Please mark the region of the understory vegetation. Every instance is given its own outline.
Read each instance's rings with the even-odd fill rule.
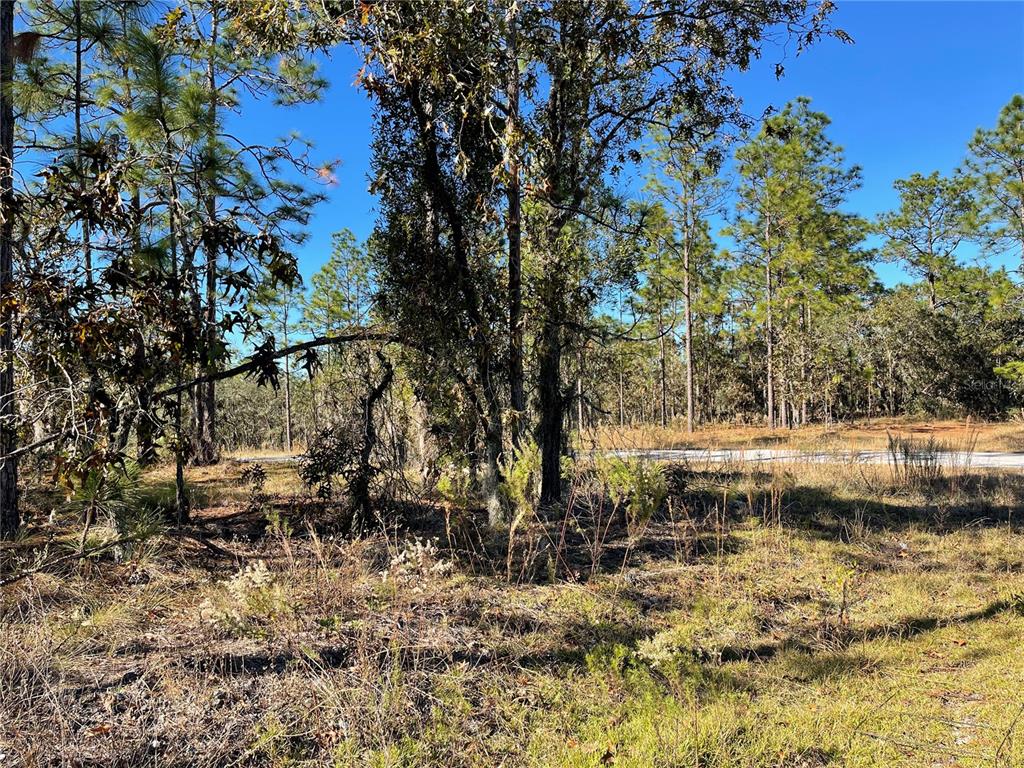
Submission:
[[[395,527],[356,539],[337,536],[337,512],[311,495],[290,465],[227,464],[189,471],[190,486],[203,490],[203,507],[190,530],[152,531],[119,557],[109,550],[58,564],[8,587],[0,647],[0,742],[19,765],[656,766],[1015,766],[1024,760],[1019,639],[1024,629],[1024,530],[1015,515],[1024,500],[1020,475],[940,470],[925,486],[884,465],[694,466],[610,466],[576,465],[566,510],[529,516],[501,536],[486,530],[481,509],[456,506],[453,491],[405,509]],[[67,512],[19,543],[14,556],[27,568],[40,551],[53,560],[79,546]],[[173,504],[173,472],[148,472],[137,489],[143,505]],[[642,508],[644,495],[664,498],[656,510]]]

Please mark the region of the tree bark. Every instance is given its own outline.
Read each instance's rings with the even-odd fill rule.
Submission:
[[[421,139],[425,149],[422,173],[428,192],[426,202],[430,211],[436,209],[444,215],[451,230],[451,240],[454,247],[453,260],[457,286],[463,297],[473,330],[470,335],[475,347],[475,361],[478,381],[485,402],[481,406],[471,384],[466,390],[472,394],[482,424],[488,456],[488,474],[494,481],[485,488],[491,520],[501,519],[502,511],[498,506],[497,485],[500,475],[500,459],[503,447],[500,392],[493,378],[498,367],[494,350],[482,310],[482,304],[470,266],[468,229],[464,224],[455,193],[441,169],[435,123],[421,99],[414,82],[406,88],[410,105],[417,119]],[[434,217],[428,214],[428,222]],[[521,328],[521,320],[515,324]]]
[[[0,538],[11,538],[16,534],[20,524],[18,504],[18,459],[12,455],[17,447],[17,415],[14,384],[14,324],[13,225],[12,212],[13,184],[13,149],[14,119],[12,89],[14,65],[13,58],[13,33],[14,3],[0,1],[0,453],[5,457],[0,465]]]
[[[692,324],[693,320],[691,294],[691,277],[690,240],[688,232],[684,237],[683,248],[683,288],[685,331],[686,398],[687,402],[687,432],[692,433],[694,429],[695,416],[694,399],[693,344]]]
[[[82,0],[75,0],[72,7],[74,34],[74,96],[75,168],[80,195],[85,198],[87,194],[86,173],[83,142],[82,123],[84,101],[82,88],[83,84],[83,59],[84,43],[82,25]],[[90,218],[84,215],[81,220],[81,243],[85,281],[87,289],[87,306],[90,311],[94,308],[93,286],[94,282]],[[102,390],[102,383],[94,361],[89,357],[84,362],[88,373],[88,392],[90,400],[95,400]],[[97,409],[86,408],[86,438],[92,445],[98,437],[99,419],[95,416],[88,415]]]
[[[378,359],[384,372],[381,381],[369,391],[363,401],[363,441],[360,447],[358,469],[348,484],[353,502],[353,529],[355,533],[363,533],[373,513],[370,488],[373,477],[376,472],[371,461],[377,442],[375,415],[376,406],[392,382],[394,374],[393,366],[382,354],[378,353]]]
[[[500,432],[492,428],[495,418],[500,419],[500,414],[492,414],[488,424],[484,424],[484,446],[486,454],[486,460],[481,487],[488,515],[488,524],[493,528],[504,526],[509,523],[507,511],[500,501],[499,489],[502,477],[501,470],[502,441]]]
[[[139,388],[138,397],[138,405],[139,413],[136,423],[137,453],[137,463],[143,467],[151,466],[158,458],[156,446],[156,426],[153,401],[152,382],[146,382]]]
[[[291,398],[289,357],[285,355],[284,362],[284,383],[285,431],[284,448],[287,453],[291,453],[292,449],[292,421]],[[285,342],[287,347],[287,336]]]
[[[577,438],[578,444],[582,447],[583,442],[584,420],[584,410],[583,391],[582,370],[577,377],[576,384],[577,414]]]
[[[766,310],[765,330],[766,350],[766,405],[768,428],[773,430],[776,425],[774,367],[774,340],[772,292],[771,257],[769,242],[769,228],[770,224],[766,224],[765,231],[765,288]]]
[[[549,307],[549,312],[543,323],[538,354],[539,362],[538,400],[540,413],[538,433],[542,460],[541,483],[541,502],[546,503],[557,502],[561,496],[561,455],[563,424],[563,399],[561,387],[561,327],[557,319],[559,315],[555,307]]]
[[[512,137],[508,143],[509,161],[509,177],[507,193],[508,280],[509,300],[509,362],[510,403],[512,412],[511,439],[513,447],[519,447],[524,426],[526,405],[525,398],[523,355],[522,286],[521,263],[521,203],[519,141],[520,80],[515,12],[516,4],[510,2],[508,12],[508,104],[509,108],[508,125]]]
[[[176,392],[174,415],[175,441],[175,504],[177,525],[182,525],[190,520],[190,503],[184,477],[185,450],[182,423],[182,388]],[[183,276],[178,263],[178,240],[177,225],[178,188],[173,172],[169,171],[167,175],[170,198],[168,202],[168,222],[169,248],[171,263],[174,305],[176,314],[180,319],[183,314],[182,309],[181,280]],[[172,156],[170,137],[165,131],[166,148],[168,157]],[[181,367],[180,363],[177,367],[177,384],[181,382]]]
[[[808,380],[808,353],[807,342],[810,332],[810,309],[809,302],[805,301],[804,305],[803,322],[803,335],[801,341],[801,383],[800,406],[800,426],[806,425],[808,418],[808,393],[810,389],[810,384]]]
[[[217,219],[217,187],[216,164],[212,162],[217,126],[217,93],[215,51],[218,38],[218,16],[215,2],[211,7],[211,27],[210,31],[211,51],[207,64],[207,87],[209,91],[209,104],[211,132],[208,138],[211,156],[211,168],[206,199],[207,218],[212,225]],[[215,464],[218,460],[216,437],[216,383],[212,380],[200,385],[197,392],[196,404],[203,415],[197,426],[195,463],[203,465]],[[205,353],[205,367],[208,373],[216,368],[213,357],[217,342],[217,251],[214,245],[207,244],[205,271],[205,315],[203,319],[203,345]]]
[[[73,13],[75,29],[75,106],[74,117],[76,149],[76,170],[78,174],[81,193],[85,196],[85,172],[83,160],[82,131],[82,108],[83,104],[82,91],[83,69],[82,61],[83,45],[81,7],[81,0],[75,0],[73,7]],[[89,220],[85,218],[82,223],[83,244],[82,242],[86,284],[91,288],[93,284],[93,274],[91,244],[91,229]]]
[[[620,427],[624,426],[625,421],[624,402],[624,375],[621,369],[619,373],[618,392],[618,409],[619,425]]]
[[[659,318],[659,332],[660,336],[659,353],[660,401],[660,422],[662,427],[666,427],[668,423],[668,399],[667,370],[666,337],[663,321]]]

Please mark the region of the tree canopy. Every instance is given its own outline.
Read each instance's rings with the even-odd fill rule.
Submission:
[[[175,462],[178,521],[190,515],[183,466],[218,462],[222,448],[246,441],[293,446],[354,445],[343,468],[365,518],[389,468],[420,454],[472,471],[494,527],[511,522],[505,485],[512,461],[537,444],[543,503],[560,501],[563,462],[598,424],[746,419],[784,427],[878,413],[934,412],[1003,413],[1019,404],[1020,294],[1017,278],[983,263],[985,256],[1024,246],[1023,99],[1018,95],[967,143],[962,167],[950,176],[917,173],[895,182],[899,205],[869,220],[849,208],[863,172],[830,137],[830,118],[801,97],[756,121],[746,115],[728,80],[761,56],[802,53],[823,36],[850,39],[831,24],[831,3],[652,0],[412,3],[199,1],[176,4],[73,0],[3,9],[3,210],[0,257],[4,365],[0,372],[1,502],[4,535],[18,528],[18,458],[50,468],[57,483],[71,489],[126,460]],[[295,256],[333,164],[314,162],[315,148],[293,135],[267,145],[225,125],[261,99],[283,109],[323,98],[317,58],[344,45],[361,59],[354,84],[373,104],[371,188],[379,201],[372,235],[364,242],[340,228],[319,270],[302,280]],[[872,270],[877,259],[898,263],[910,282],[885,288]],[[236,418],[260,404],[267,428]],[[630,186],[629,175],[648,179],[642,191]]]

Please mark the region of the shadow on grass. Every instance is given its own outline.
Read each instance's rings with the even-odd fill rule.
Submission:
[[[564,507],[551,509],[543,518],[514,532],[512,570],[516,581],[543,582],[554,578],[586,582],[591,576],[613,574],[640,564],[687,564],[720,562],[742,551],[745,542],[730,531],[753,517],[769,518],[775,511],[782,527],[832,541],[848,539],[853,525],[865,533],[898,532],[912,527],[941,534],[965,527],[1007,526],[1024,531],[1024,515],[1014,515],[1024,504],[1024,478],[971,475],[956,479],[956,487],[940,486],[922,494],[852,496],[848,488],[842,494],[831,488],[791,481],[773,498],[773,475],[766,472],[700,472],[674,466],[668,470],[674,489],[671,514],[665,504],[640,535],[631,535],[618,520],[610,526],[576,509],[568,517]],[[435,502],[425,501],[382,504],[382,529],[389,539],[412,537],[436,540],[444,556],[466,572],[478,575],[505,576],[509,546],[509,532],[488,530],[484,511],[479,508],[449,512]],[[287,501],[273,500],[259,509],[240,508],[225,515],[195,521],[209,537],[255,542],[267,534],[267,512],[272,511],[287,522],[294,536],[305,537],[310,529],[320,536],[348,536],[346,505],[296,496]],[[168,481],[148,488],[150,502],[173,506],[174,481]],[[888,567],[882,560],[864,567]]]
[[[892,623],[881,624],[861,629],[847,630],[841,640],[846,649],[853,645],[883,639],[909,640],[929,632],[953,626],[987,620],[1011,611],[1022,612],[1022,602],[1015,600],[997,600],[975,610],[949,616],[931,616],[911,617]],[[747,647],[733,646],[723,648],[721,652],[721,662],[767,661],[784,652],[796,651],[810,655],[829,653],[828,649],[807,641],[804,636],[791,635],[776,642],[765,643]]]
[[[685,478],[686,489],[681,496],[681,502],[700,514],[721,505],[724,491],[730,520],[751,516],[767,518],[776,510],[785,526],[823,535],[833,539],[844,534],[847,523],[857,521],[868,531],[897,531],[912,527],[943,534],[965,527],[1011,526],[1015,530],[1024,530],[1024,504],[1024,476],[975,472],[956,477],[940,478],[927,486],[914,489],[880,484],[872,488],[849,487],[841,494],[831,487],[801,482],[798,476],[790,475],[781,482],[773,508],[772,488],[776,478],[770,473],[758,470],[747,472],[710,472],[672,468],[672,472]]]
[[[173,477],[167,480],[148,478],[139,490],[139,502],[141,506],[158,510],[170,519],[174,514],[176,506],[176,486]],[[187,487],[190,502],[193,508],[201,508],[209,504],[210,492],[205,483],[198,483],[190,482]]]

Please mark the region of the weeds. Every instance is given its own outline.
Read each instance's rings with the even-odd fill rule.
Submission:
[[[382,573],[382,580],[414,581],[431,576],[443,576],[452,570],[453,564],[440,556],[436,541],[415,538],[406,542],[394,552],[387,567]]]
[[[512,452],[511,458],[502,468],[503,482],[500,489],[510,518],[506,558],[506,579],[512,581],[512,565],[516,534],[519,530],[533,521],[539,503],[541,456],[538,446],[533,441],[526,441]]]
[[[813,766],[921,768],[937,761],[973,768],[1022,764],[1018,684],[1024,672],[1018,648],[1024,625],[1024,544],[1019,526],[1004,513],[1024,501],[1024,484],[1015,474],[965,480],[958,490],[941,481],[929,501],[893,484],[884,465],[863,484],[856,466],[793,465],[780,474],[738,467],[692,467],[662,472],[669,492],[653,511],[624,526],[631,492],[659,482],[621,483],[618,508],[599,469],[583,461],[573,471],[566,507],[526,517],[517,533],[524,569],[552,562],[545,581],[476,570],[458,531],[446,543],[440,503],[392,530],[350,541],[308,515],[299,526],[281,500],[280,468],[267,482],[268,501],[291,528],[286,543],[257,514],[232,518],[218,542],[234,557],[211,556],[191,539],[167,535],[142,580],[135,580],[131,564],[106,563],[103,569],[71,569],[53,565],[4,589],[0,620],[0,750],[25,766],[408,765],[482,766],[685,765],[754,768]],[[76,550],[78,525],[50,542],[51,551]],[[452,495],[451,512],[472,522],[474,509]],[[938,504],[949,506],[948,526],[934,525]],[[248,495],[239,491],[232,503],[245,510]],[[215,485],[210,497],[230,497]]]
[[[597,458],[595,465],[598,475],[612,502],[613,510],[621,512],[627,530],[633,535],[642,530],[665,499],[668,490],[663,468],[650,461],[639,459],[628,459],[615,456]]]
[[[291,606],[279,581],[267,568],[262,560],[247,566],[229,579],[221,583],[213,593],[202,602],[199,608],[200,617],[206,622],[231,635],[243,637],[268,637],[272,635],[277,621],[291,614]]]
[[[247,508],[251,511],[262,513],[269,500],[266,488],[268,478],[266,470],[261,463],[253,463],[244,468],[239,477],[240,482],[248,488]]]
[[[894,484],[913,490],[929,492],[934,489],[944,474],[940,459],[941,446],[933,437],[923,441],[898,435],[888,435],[888,450],[891,470]]]

